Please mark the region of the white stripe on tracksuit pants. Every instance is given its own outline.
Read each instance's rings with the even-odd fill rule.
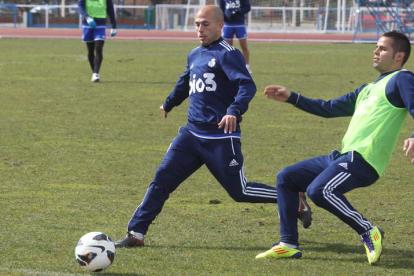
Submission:
[[[240,137],[218,138],[217,137],[209,139],[193,135],[186,127],[182,127],[166,153],[162,162],[156,171],[153,180],[148,189],[141,204],[139,205],[128,224],[128,231],[132,231],[146,235],[149,226],[156,217],[161,211],[164,204],[174,190],[186,179],[196,171],[204,164],[217,180],[234,200],[238,202],[263,203],[277,203],[277,194],[276,187],[269,186],[261,183],[252,182],[248,182],[244,173],[244,160],[241,149]],[[297,212],[298,203],[295,207],[295,211]]]
[[[374,183],[379,178],[377,173],[357,152],[349,152],[343,155],[337,151],[333,151],[331,155],[321,156],[299,162],[284,169],[278,174],[277,179],[278,203],[280,222],[281,241],[287,243],[299,245],[297,227],[297,213],[291,210],[298,204],[297,195],[298,191],[306,192],[309,198],[318,206],[327,210],[347,224],[359,234],[363,234],[373,228],[372,224],[366,219],[349,203],[344,194],[356,188],[367,187]]]

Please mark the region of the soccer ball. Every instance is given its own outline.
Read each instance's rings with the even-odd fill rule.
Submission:
[[[75,253],[76,259],[79,264],[84,270],[92,272],[98,272],[103,270],[107,268],[111,265],[114,260],[115,254],[115,246],[111,239],[105,234],[101,232],[90,232],[81,237],[77,244],[75,249]]]

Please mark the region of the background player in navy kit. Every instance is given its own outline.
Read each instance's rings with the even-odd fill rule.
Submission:
[[[247,33],[245,23],[245,16],[251,9],[250,0],[220,0],[219,5],[222,10],[224,14],[224,18],[223,37],[230,45],[233,45],[233,37],[236,36],[239,40],[242,51],[244,57],[246,62],[246,66],[250,73],[252,73],[249,66],[250,56],[247,44]]]
[[[404,34],[396,31],[392,31],[384,34],[378,41],[374,53],[374,68],[381,74],[375,82],[363,85],[354,91],[336,99],[326,101],[306,98],[281,86],[267,86],[264,92],[266,97],[280,101],[290,103],[303,110],[312,114],[328,118],[334,117],[353,116],[348,129],[342,141],[342,152],[335,150],[329,155],[317,157],[294,164],[282,170],[277,177],[278,204],[280,221],[281,242],[275,245],[269,250],[256,256],[256,258],[300,258],[302,254],[299,245],[295,213],[291,212],[290,208],[298,203],[295,195],[299,191],[306,191],[309,197],[316,205],[325,209],[340,219],[361,236],[361,240],[365,247],[369,263],[373,264],[378,261],[382,251],[382,240],[385,233],[378,227],[374,226],[355,209],[346,198],[344,194],[356,188],[366,187],[374,183],[381,175],[390,159],[406,116],[408,112],[414,119],[414,73],[400,69],[409,58],[411,49],[410,42]],[[414,134],[403,143],[406,156],[414,163]]]
[[[187,68],[178,81],[174,89],[160,108],[164,113],[166,119],[169,112],[189,97],[190,101],[187,126],[180,128],[178,136],[174,139],[161,164],[158,168],[142,202],[138,207],[128,224],[127,231],[127,236],[116,242],[116,247],[131,247],[144,245],[144,236],[147,232],[149,226],[159,213],[171,193],[187,178],[204,164],[233,199],[238,202],[265,203],[277,203],[277,197],[276,188],[259,183],[248,182],[244,175],[243,160],[240,141],[241,137],[240,123],[249,103],[256,93],[256,87],[244,64],[242,54],[236,49],[228,44],[221,36],[223,21],[222,11],[216,6],[206,6],[197,13],[195,22],[198,36],[202,45],[189,53],[187,61]],[[310,225],[310,210],[306,219]]]
[[[78,0],[78,10],[82,17],[82,41],[86,43],[88,51],[88,60],[93,73],[91,81],[96,82],[100,81],[99,73],[103,58],[103,48],[105,40],[107,15],[109,15],[112,26],[110,34],[111,36],[115,36],[117,32],[116,20],[114,10],[114,6],[112,0]]]

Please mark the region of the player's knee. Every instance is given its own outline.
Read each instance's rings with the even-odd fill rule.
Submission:
[[[292,182],[291,180],[293,175],[295,175],[295,171],[289,166],[290,167],[286,167],[280,171],[279,172],[277,175],[277,186],[286,185],[287,185]]]
[[[249,202],[246,196],[241,194],[242,195],[232,196],[231,196],[234,201],[237,202]]]
[[[162,165],[156,170],[153,181],[153,183],[161,188],[166,190],[170,193],[171,193],[177,188],[180,183],[180,181],[174,173],[167,169]]]
[[[306,191],[307,195],[312,201],[314,203],[318,206],[324,205],[323,204],[323,202],[327,201],[326,200],[324,196],[324,194],[323,189],[317,188],[315,188],[311,186],[309,186]]]
[[[164,186],[166,182],[167,183],[171,176],[168,171],[169,170],[165,170],[161,165],[156,171],[154,177],[154,181],[157,185],[162,186]]]
[[[228,192],[229,196],[236,202],[247,202],[248,200],[246,195],[241,191],[239,192]]]
[[[96,56],[100,58],[101,59],[103,59],[103,51],[101,50],[96,50]]]
[[[98,43],[95,44],[95,51],[98,53],[102,54],[103,48],[103,44],[98,42]]]
[[[158,193],[165,194],[169,194],[170,192],[165,185],[162,184],[162,182],[158,182],[154,179],[151,183],[149,187],[149,190],[152,190],[157,192]]]

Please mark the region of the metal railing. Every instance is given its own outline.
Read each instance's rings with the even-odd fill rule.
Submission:
[[[7,27],[31,27],[54,28],[81,28],[81,18],[78,12],[78,5],[48,5],[0,4],[0,26]],[[133,6],[115,5],[115,10],[118,28],[130,28],[155,29],[155,6]]]
[[[247,27],[249,32],[295,32],[299,33],[322,32],[344,33],[362,29],[370,32],[369,23],[370,13],[366,7],[343,7],[339,9],[335,7],[262,7],[253,6],[247,17]],[[118,29],[147,29],[170,30],[193,30],[195,14],[201,6],[197,5],[175,5],[135,6],[115,5],[115,11],[117,19]],[[81,28],[81,19],[79,15],[77,5],[28,5],[0,4],[0,27],[15,27],[66,28]],[[384,12],[384,16],[390,16]],[[414,19],[406,17],[410,20]]]

